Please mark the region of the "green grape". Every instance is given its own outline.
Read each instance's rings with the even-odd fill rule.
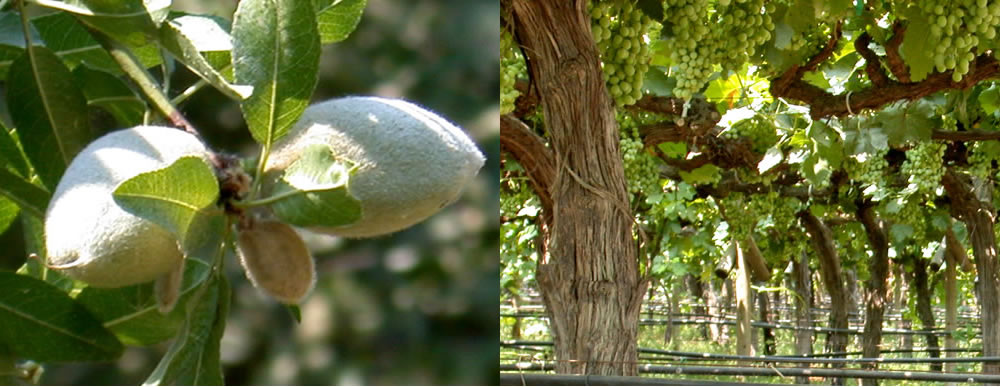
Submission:
[[[865,158],[861,160],[851,158],[844,164],[850,178],[860,184],[863,189],[865,189],[866,195],[871,196],[874,192],[868,191],[868,187],[874,186],[885,185],[886,178],[889,165],[885,158],[889,148],[883,148],[877,150],[872,153],[865,154]]]
[[[604,77],[609,91],[617,107],[634,104],[642,96],[641,89],[643,78],[648,69],[650,58],[647,41],[656,38],[658,24],[645,15],[631,0],[606,0],[588,4],[592,21],[592,35],[600,53]]]
[[[991,176],[993,160],[997,160],[998,152],[1000,152],[1000,144],[996,141],[987,141],[985,142],[974,142],[970,145],[968,161],[969,165],[969,172],[974,176],[985,179]]]
[[[526,65],[519,51],[514,44],[512,36],[509,31],[501,29],[501,57],[500,68],[501,80],[500,97],[501,103],[500,114],[506,114],[512,112],[515,107],[514,103],[520,92],[515,88],[515,84],[518,78],[526,77]]]
[[[726,216],[725,221],[728,225],[728,232],[731,238],[741,241],[746,240],[751,234],[757,224],[758,216],[747,202],[753,202],[749,200],[741,193],[732,193],[724,199],[721,199],[721,203],[725,211]]]
[[[885,218],[894,224],[899,224],[908,225],[913,228],[913,233],[910,237],[915,241],[921,242],[925,240],[926,230],[926,217],[923,212],[923,207],[925,207],[923,200],[919,200],[919,196],[912,195],[901,199],[905,200],[900,208],[894,213],[885,211]]]
[[[942,160],[946,148],[946,144],[927,141],[921,143],[906,152],[906,161],[902,164],[900,172],[905,175],[908,175],[908,183],[916,186],[918,192],[934,195],[936,190],[941,187],[940,181],[946,171]]]
[[[665,0],[665,14],[672,15],[673,22],[667,43],[667,52],[671,52],[671,58],[676,70],[674,74],[677,84],[673,94],[684,99],[689,99],[702,88],[715,70],[715,65],[720,65],[724,71],[739,69],[753,58],[759,47],[770,39],[774,26],[770,16],[765,10],[764,0],[719,1],[712,10],[708,0]]]
[[[780,138],[774,125],[770,123],[763,116],[758,115],[738,122],[721,134],[723,138],[733,139],[746,138],[752,141],[752,151],[759,154],[764,154],[770,148],[775,145]]]
[[[983,52],[978,46],[980,42],[992,42],[996,37],[1000,23],[1000,3],[995,1],[969,0],[946,1],[942,0],[919,1],[918,12],[931,22],[930,33],[928,37],[928,47],[933,47],[935,69],[940,72],[953,70],[952,77],[953,81],[958,82],[969,72],[969,67],[975,56],[975,52]]]
[[[635,120],[630,117],[624,116],[619,119],[621,125],[620,146],[624,163],[626,181],[628,185],[628,191],[632,194],[636,194],[648,196],[656,192],[662,192],[659,182],[658,158],[646,152],[644,144],[640,138]]]

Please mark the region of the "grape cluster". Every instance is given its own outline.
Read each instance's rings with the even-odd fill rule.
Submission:
[[[642,194],[649,195],[663,190],[659,185],[659,171],[656,157],[646,152],[644,144],[639,135],[637,126],[631,118],[624,117],[621,121],[620,146],[624,162],[625,176],[628,186],[628,191],[633,194]]]
[[[912,195],[901,200],[905,200],[901,208],[895,213],[887,213],[886,217],[891,223],[908,225],[912,227],[913,231],[911,238],[916,241],[925,241],[926,218],[923,212],[924,203],[916,197]]]
[[[654,27],[658,25],[633,4],[633,0],[607,0],[593,3],[590,8],[592,23],[592,34],[601,56],[603,73],[609,92],[618,107],[634,104],[642,95],[641,89],[644,77],[648,69],[650,58],[649,48],[645,39],[651,33],[655,32]]]
[[[845,169],[847,170],[849,178],[857,182],[863,187],[875,186],[884,183],[889,165],[885,158],[888,152],[888,148],[879,149],[872,153],[866,153],[864,159],[850,159],[845,164]]]
[[[742,241],[749,237],[756,225],[758,218],[758,214],[751,209],[747,204],[747,200],[742,193],[732,193],[724,199],[721,199],[721,203],[725,211],[726,216],[725,220],[728,225],[728,232],[731,238],[735,238],[735,240]]]
[[[942,72],[953,69],[952,80],[958,82],[968,73],[970,63],[975,59],[976,49],[980,42],[991,42],[996,38],[1000,24],[1000,3],[983,0],[958,0],[954,1],[933,0],[918,2],[920,11],[930,24],[930,33],[928,46],[934,48],[934,61],[936,70]]]
[[[515,87],[516,80],[520,77],[526,77],[526,66],[520,53],[513,41],[512,34],[504,29],[501,29],[501,55],[500,70],[501,78],[500,99],[501,101],[500,114],[507,114],[514,110],[514,102],[520,93]]]
[[[946,144],[927,141],[920,143],[906,152],[906,159],[901,167],[901,173],[909,176],[908,183],[916,185],[917,191],[933,195],[936,189],[940,187],[941,178],[944,176],[945,170],[942,159],[946,148]]]
[[[733,139],[744,138],[749,139],[752,143],[751,150],[758,154],[764,154],[770,148],[775,145],[780,138],[778,134],[775,126],[759,114],[754,117],[737,122],[731,127],[722,133],[722,138]]]
[[[969,154],[968,158],[969,168],[969,173],[980,178],[989,178],[991,175],[993,161],[997,159],[998,153],[1000,150],[1000,143],[993,141],[986,141],[984,142],[972,142],[969,148]]]
[[[665,0],[665,13],[671,16],[673,23],[669,31],[665,31],[669,37],[667,51],[671,53],[670,59],[676,68],[677,85],[674,90],[674,95],[688,100],[703,87],[714,70],[715,64],[720,64],[724,70],[735,70],[754,57],[759,46],[770,39],[774,26],[770,16],[764,10],[764,0],[740,0],[718,1],[712,11],[708,0]]]

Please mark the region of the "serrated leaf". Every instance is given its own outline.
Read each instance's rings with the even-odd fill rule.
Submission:
[[[177,305],[170,313],[164,315],[159,312],[153,282],[114,289],[87,287],[76,297],[77,301],[85,306],[112,332],[125,344],[136,346],[148,346],[165,341],[174,336],[184,323],[188,302],[198,302],[192,296],[208,277],[211,268],[208,262],[188,256],[185,266],[184,282]]]
[[[207,59],[201,52],[206,51],[229,52],[232,48],[230,35],[213,19],[209,17],[188,15],[174,19],[162,24],[159,31],[161,45],[192,71],[227,96],[238,101],[244,99],[252,94],[252,87],[231,85],[223,76]]]
[[[101,108],[111,114],[121,127],[133,127],[141,124],[147,108],[145,101],[141,98],[121,79],[107,72],[93,69],[87,66],[78,66],[73,73],[87,100],[88,105]]]
[[[73,14],[84,23],[113,37],[120,41],[131,45],[140,46],[155,41],[157,26],[158,22],[151,13],[157,14],[156,19],[161,20],[170,4],[170,0],[120,0],[116,1],[96,0],[34,0],[40,5],[65,11]]]
[[[223,385],[223,378],[221,364],[220,344],[224,331],[226,318],[228,314],[231,296],[231,291],[225,276],[213,276],[209,281],[202,285],[194,296],[199,302],[191,304],[187,314],[187,320],[164,356],[143,385]]]
[[[356,28],[360,20],[368,0],[314,0],[316,8],[316,17],[318,30],[322,44],[339,42],[347,38]]]
[[[300,158],[289,167],[275,185],[273,196],[283,198],[272,205],[272,209],[279,218],[287,223],[301,227],[323,226],[332,227],[354,223],[361,218],[361,203],[348,192],[351,167],[344,162],[336,159],[328,145],[316,144],[304,149]]]
[[[908,22],[906,32],[902,43],[900,47],[900,53],[909,68],[911,81],[916,82],[922,81],[934,68],[934,48],[927,45],[930,40],[930,23],[919,9],[917,5],[913,4],[903,11],[904,15]]]
[[[311,2],[296,0],[243,0],[239,4],[233,25],[233,64],[236,84],[253,86],[254,94],[241,102],[242,111],[253,138],[266,147],[284,136],[301,115],[307,105],[317,82],[320,48],[320,40],[316,24],[316,18]]]
[[[40,218],[44,217],[45,210],[51,197],[50,193],[44,189],[28,182],[22,177],[15,174],[4,168],[0,168],[0,195],[15,203],[22,209],[34,216]]]
[[[56,12],[31,19],[32,25],[36,27],[46,46],[51,49],[71,67],[80,64],[85,64],[91,67],[117,75],[123,74],[120,67],[90,34],[86,28],[71,15],[63,12]],[[130,46],[131,50],[146,68],[161,64],[160,51],[156,44],[151,43],[141,46]]]
[[[43,362],[89,361],[105,361],[117,359],[123,351],[123,345],[108,331],[81,305],[57,288],[41,280],[8,272],[0,272],[0,325],[0,340],[20,358]]]
[[[11,117],[20,137],[21,143],[36,172],[47,187],[52,191],[71,160],[92,138],[89,126],[85,97],[75,84],[71,73],[57,56],[49,49],[33,45],[11,66],[7,92],[7,102]]]
[[[932,103],[922,99],[911,103],[902,102],[890,105],[878,111],[873,118],[874,122],[873,126],[882,127],[887,136],[890,146],[896,146],[911,142],[918,142],[930,139],[933,130],[937,125],[934,119],[935,109]]]
[[[158,170],[140,174],[119,184],[114,191],[113,195],[117,204],[134,215],[147,219],[173,232],[185,247],[190,243],[189,231],[198,216],[207,212],[217,199],[219,191],[218,182],[211,168],[200,158],[193,156],[187,156],[180,158],[168,167]]]

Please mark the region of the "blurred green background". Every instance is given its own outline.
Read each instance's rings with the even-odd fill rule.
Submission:
[[[493,0],[445,0],[417,2],[370,0],[359,27],[346,41],[324,47],[320,80],[313,101],[348,95],[375,95],[409,99],[443,115],[465,129],[487,157],[486,165],[459,201],[412,228],[383,238],[354,240],[302,233],[316,256],[318,280],[314,293],[301,305],[302,323],[297,325],[287,309],[253,288],[232,256],[226,265],[234,288],[234,301],[221,348],[227,385],[430,384],[498,384],[499,225],[499,139],[498,100],[499,4]],[[236,104],[215,91],[205,88],[180,107],[213,147],[248,157],[257,153]],[[140,384],[153,369],[169,343],[149,348],[131,348],[114,364],[47,364],[41,384]],[[231,18],[236,1],[174,0],[174,9]],[[0,237],[1,253],[9,262],[23,261],[24,253],[20,227],[13,227]],[[171,81],[176,95],[197,79],[180,66]]]

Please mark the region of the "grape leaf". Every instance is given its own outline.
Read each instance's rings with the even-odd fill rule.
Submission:
[[[7,92],[7,102],[11,117],[20,137],[24,150],[42,181],[52,191],[71,160],[93,137],[90,131],[85,97],[76,85],[72,75],[60,59],[48,48],[33,45],[11,66]]]
[[[922,99],[911,103],[899,102],[888,106],[878,111],[873,118],[873,127],[880,127],[885,131],[890,146],[896,146],[911,142],[918,142],[930,139],[933,129],[938,126],[934,118],[935,109],[933,103]]]
[[[320,41],[313,4],[298,0],[244,0],[239,3],[233,25],[233,64],[236,84],[253,86],[253,95],[240,102],[244,117],[254,140],[268,148],[275,141],[284,136],[304,111],[317,83],[320,49]]]
[[[924,79],[934,69],[934,48],[927,45],[930,39],[930,22],[918,8],[917,4],[912,4],[903,11],[904,17],[908,20],[906,32],[900,48],[900,54],[909,67],[911,81],[918,82]]]
[[[0,272],[0,322],[0,344],[5,345],[21,358],[42,362],[101,361],[113,360],[119,357],[123,350],[122,344],[85,308],[59,289],[41,280],[9,272]]]

